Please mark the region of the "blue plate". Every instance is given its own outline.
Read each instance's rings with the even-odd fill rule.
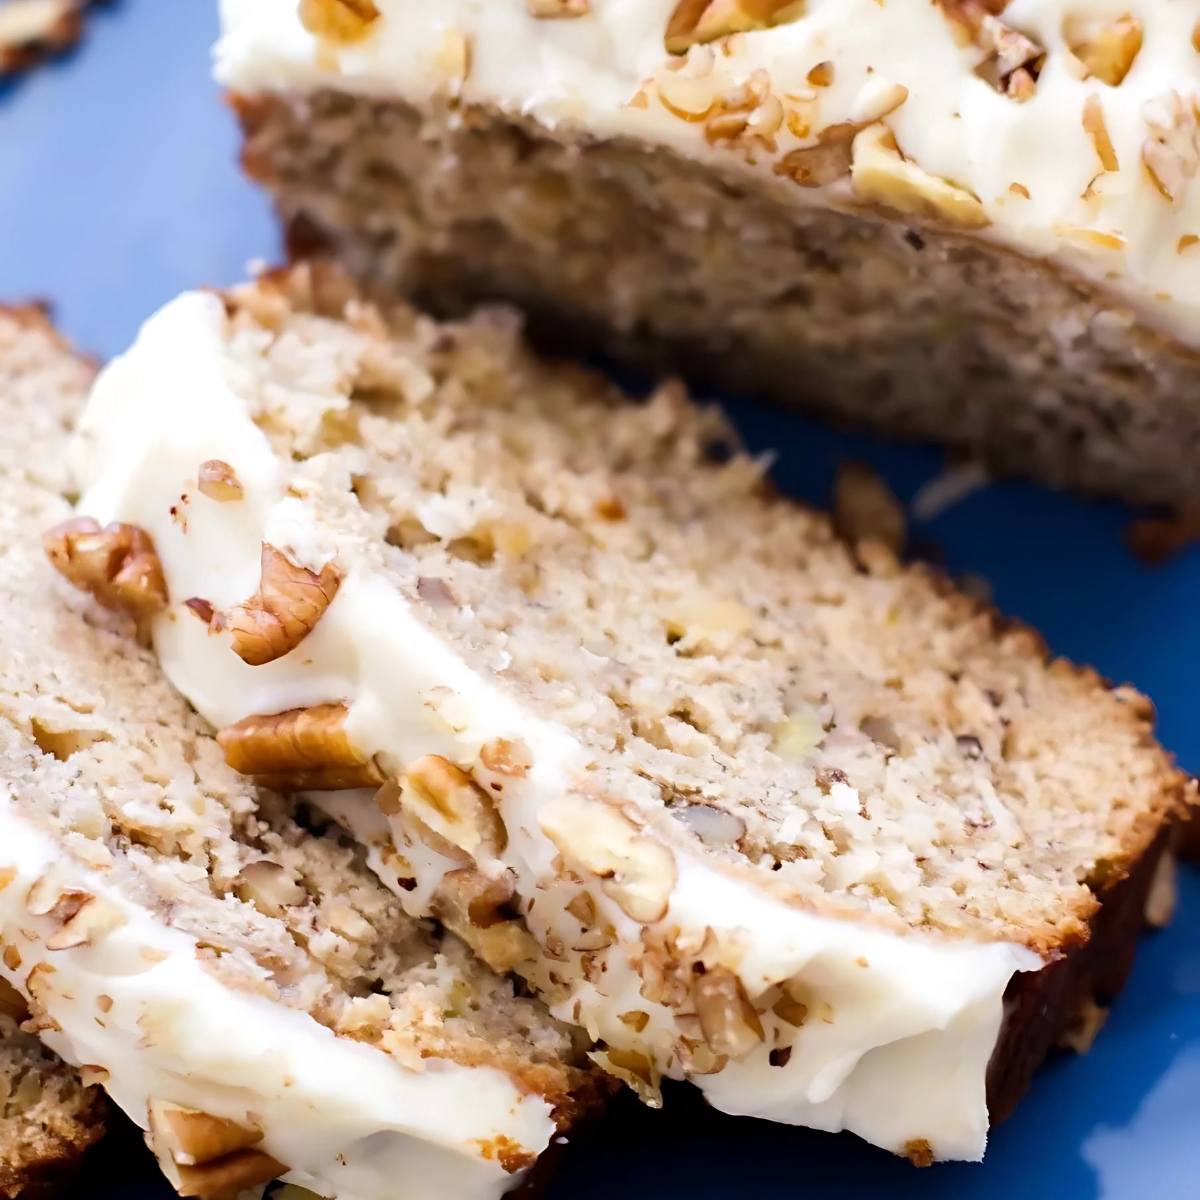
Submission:
[[[235,125],[208,76],[208,48],[215,34],[215,0],[128,0],[95,13],[83,45],[71,56],[0,88],[0,298],[51,301],[62,328],[84,348],[109,356],[127,346],[142,319],[174,294],[193,285],[236,281],[253,258],[276,258],[278,241],[264,200],[237,174]],[[1180,909],[1170,930],[1145,938],[1132,979],[1093,1050],[1084,1057],[1059,1056],[1044,1068],[1016,1116],[995,1132],[985,1165],[952,1164],[920,1172],[854,1140],[721,1117],[705,1108],[687,1088],[672,1090],[665,1113],[653,1114],[626,1100],[608,1120],[578,1138],[549,1190],[549,1200],[802,1196],[804,1200],[1120,1200],[1200,1197],[1200,876],[1184,872]],[[1193,550],[1154,570],[1135,563],[1121,543],[1126,514],[1116,505],[1089,505],[1018,483],[988,487],[914,532],[915,538],[952,569],[986,577],[1001,608],[1040,627],[1056,650],[1141,687],[1158,703],[1162,738],[1190,770],[1200,769],[1200,731],[1195,726],[1196,668],[1200,661],[1200,552]],[[776,476],[786,491],[823,501],[838,461],[851,457],[870,461],[906,499],[941,466],[937,453],[830,434],[804,420],[737,404],[732,413],[752,447],[781,450]],[[159,1200],[169,1194],[128,1130],[100,1149],[76,1194],[90,1199]]]

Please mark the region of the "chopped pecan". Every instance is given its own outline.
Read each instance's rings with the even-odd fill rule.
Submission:
[[[666,48],[672,54],[683,54],[693,45],[706,43],[737,33],[764,29],[796,19],[803,15],[806,0],[679,0],[669,19],[664,39]]]
[[[928,218],[945,225],[975,229],[990,223],[980,199],[969,191],[946,180],[930,174],[903,157],[889,128],[877,123],[861,131],[854,139],[851,170],[853,189],[858,199],[911,215]]]
[[[492,857],[499,855],[507,844],[507,832],[492,800],[465,772],[441,755],[427,755],[408,767],[399,799],[400,805],[438,835],[472,857],[481,854]]]
[[[526,0],[526,8],[530,15],[539,18],[562,18],[577,17],[587,15],[590,10],[589,0]]]
[[[341,43],[351,43],[365,38],[381,14],[373,0],[301,0],[299,8],[300,20],[306,29],[318,37],[330,42]]]
[[[693,1000],[706,1043],[714,1054],[736,1060],[743,1058],[763,1041],[764,1032],[760,1019],[737,976],[726,968],[718,966],[697,976],[692,987]]]
[[[262,1132],[220,1117],[152,1099],[148,1111],[149,1141],[164,1174],[181,1196],[197,1197],[201,1200],[229,1200],[244,1190],[261,1185],[287,1172],[287,1167],[263,1152],[253,1149],[262,1139]]]
[[[507,873],[494,880],[471,868],[450,871],[443,877],[432,903],[433,914],[468,945],[492,970],[505,974],[537,958],[538,946],[521,919],[506,915],[504,908],[512,899],[513,880]]]
[[[143,619],[160,611],[167,605],[167,591],[161,565],[150,536],[139,527],[124,523],[112,523],[103,528],[92,518],[80,517],[63,522],[44,535],[43,544],[51,563],[73,585],[90,593],[105,607]]]
[[[672,853],[664,845],[642,834],[625,818],[605,803],[572,796],[562,796],[544,807],[539,818],[541,827],[568,863],[590,872],[602,880],[601,889],[633,920],[643,924],[653,924],[666,915],[677,878],[677,867]]]
[[[214,628],[231,630],[233,650],[250,666],[265,665],[285,655],[298,646],[317,624],[336,595],[341,582],[341,573],[335,564],[329,563],[317,574],[292,562],[282,551],[264,542],[261,554],[261,572],[259,589],[250,599],[215,618]]]
[[[222,460],[212,459],[202,463],[198,472],[198,490],[207,497],[219,502],[235,502],[244,498],[244,488],[231,466]]]
[[[344,729],[348,710],[344,704],[325,704],[268,715],[253,715],[219,732],[217,736],[228,764],[241,774],[256,776],[261,784],[281,791],[324,790],[380,786],[384,777],[372,760],[355,747]]]
[[[1070,49],[1085,67],[1088,74],[1111,86],[1119,86],[1131,68],[1142,46],[1143,32],[1141,21],[1127,13],[1113,20],[1097,24],[1094,20],[1069,22],[1065,34]]]

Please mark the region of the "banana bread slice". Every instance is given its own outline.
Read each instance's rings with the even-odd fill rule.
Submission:
[[[319,244],[367,276],[452,312],[483,298],[516,301],[535,316],[537,329],[692,374],[708,387],[761,392],[847,422],[959,446],[999,470],[1151,502],[1192,507],[1200,439],[1200,196],[1194,8],[1167,0],[1129,6],[995,0],[540,0],[445,0],[434,6],[399,0],[226,0],[217,75],[233,91],[245,128],[245,167],[271,191],[297,250]]]
[[[338,828],[302,825],[288,804],[231,771],[211,733],[164,679],[149,651],[136,644],[134,621],[101,607],[64,584],[44,558],[41,531],[65,519],[65,425],[77,412],[90,374],[34,315],[0,313],[0,406],[7,432],[0,453],[0,978],[29,1005],[31,1028],[51,1050],[88,1072],[143,1129],[168,1178],[181,1193],[219,1200],[278,1177],[339,1200],[386,1200],[404,1177],[407,1196],[489,1198],[509,1188],[594,1094],[575,1035],[439,927],[407,917]],[[134,540],[120,564],[97,549],[93,567],[118,566],[115,586],[124,599],[151,596],[162,581]]]
[[[825,517],[775,496],[721,419],[668,384],[637,405],[582,368],[544,365],[523,350],[512,314],[488,311],[463,324],[438,324],[404,307],[371,306],[335,271],[312,265],[226,294],[190,293],[165,308],[95,386],[77,445],[84,515],[48,539],[59,568],[82,586],[113,593],[123,575],[90,570],[102,522],[128,522],[163,587],[145,617],[167,674],[215,725],[228,763],[279,788],[316,794],[357,836],[411,913],[436,913],[500,970],[519,969],[553,1008],[603,1041],[597,1059],[655,1103],[660,1074],[693,1077],[720,1108],[825,1128],[847,1128],[912,1157],[979,1157],[991,1113],[1006,1112],[1044,1052],[1127,968],[1150,879],[1189,787],[1152,736],[1152,709],[1139,694],[1050,656],[1035,633],[999,618],[922,566],[904,567],[881,545],[840,543]]]
[[[98,1088],[81,1084],[79,1076],[42,1046],[35,1037],[20,1030],[20,1022],[28,1015],[22,998],[6,983],[0,983],[0,1196],[13,1200],[44,1195],[75,1172],[85,1151],[103,1135],[105,1124],[104,1103]]]

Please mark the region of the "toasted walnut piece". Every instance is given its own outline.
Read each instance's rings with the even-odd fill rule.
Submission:
[[[1141,21],[1128,13],[1114,20],[1097,25],[1094,20],[1068,21],[1065,36],[1070,50],[1083,64],[1090,75],[1111,86],[1119,86],[1131,68],[1142,46],[1143,32]]]
[[[495,739],[481,746],[480,759],[485,768],[495,774],[508,777],[519,778],[526,776],[533,762],[531,753],[522,742],[506,739]]]
[[[336,595],[343,576],[335,564],[329,563],[317,574],[292,562],[282,551],[264,542],[262,547],[259,589],[250,599],[215,618],[215,628],[231,630],[233,650],[250,666],[265,665],[285,655],[298,646],[317,624]]]
[[[520,919],[504,917],[498,906],[487,914],[484,909],[501,891],[491,891],[488,880],[475,870],[468,868],[447,873],[434,896],[432,906],[433,915],[464,942],[493,970],[501,974],[506,974],[538,958],[539,947]],[[512,885],[501,883],[501,890]]]
[[[125,923],[126,918],[116,906],[93,896],[82,903],[77,910],[64,920],[59,930],[45,943],[49,951],[60,951],[97,943],[107,934]]]
[[[834,524],[838,534],[853,545],[868,541],[880,541],[896,554],[902,553],[907,539],[907,521],[904,508],[884,479],[865,463],[849,462],[840,465],[835,479],[833,503]]]
[[[553,19],[557,18],[580,17],[588,14],[590,10],[589,0],[525,0],[527,10],[533,17]]]
[[[1085,101],[1082,120],[1083,126],[1091,139],[1104,171],[1119,171],[1119,162],[1106,125],[1102,104],[1098,95],[1092,94]]]
[[[791,150],[773,165],[773,171],[804,187],[820,187],[829,185],[851,173],[853,140],[859,127],[847,122],[827,127],[818,134],[818,144]]]
[[[555,845],[567,862],[593,874],[602,880],[602,890],[633,920],[643,924],[652,924],[666,915],[677,877],[677,869],[673,855],[665,846],[641,834],[621,815],[605,803],[568,795],[552,801],[543,808],[539,817],[540,828]]]
[[[123,523],[112,523],[103,528],[93,518],[79,517],[62,523],[48,532],[43,539],[44,548],[53,566],[76,587],[89,592],[104,606],[140,618],[151,616],[166,607],[167,591],[161,565],[150,536],[139,527]]]
[[[0,977],[0,1014],[18,1022],[23,1021],[30,1015],[26,1002],[19,992],[9,983]]]
[[[980,228],[990,223],[979,197],[965,189],[928,173],[903,157],[890,130],[882,124],[875,124],[861,131],[853,140],[851,178],[855,195],[864,202],[883,206],[902,213],[926,218],[943,224],[965,228]]]
[[[401,806],[434,832],[473,858],[481,855],[495,858],[505,849],[508,838],[504,824],[489,795],[460,768],[440,755],[428,755],[411,764],[406,771],[399,798]]]
[[[664,39],[666,49],[673,54],[684,54],[691,45],[711,42],[733,34],[764,29],[797,19],[804,14],[805,0],[680,0],[669,19]]]
[[[654,1109],[662,1108],[661,1076],[655,1064],[645,1055],[638,1052],[611,1047],[603,1050],[589,1052],[588,1058],[609,1074],[627,1084],[647,1107]]]
[[[228,764],[241,774],[256,776],[266,786],[285,791],[379,787],[385,780],[374,763],[353,746],[344,728],[348,711],[344,704],[326,704],[269,715],[253,715],[219,732],[217,738]]]
[[[234,893],[242,900],[253,905],[258,911],[269,917],[280,917],[286,909],[302,903],[306,894],[300,884],[293,880],[285,868],[276,862],[264,859],[245,865],[234,881]]]
[[[743,1058],[762,1042],[764,1033],[759,1016],[750,1002],[738,977],[726,968],[718,966],[696,976],[692,988],[692,997],[706,1043],[714,1053],[735,1060]]]
[[[231,466],[222,460],[212,459],[202,463],[198,472],[198,490],[207,497],[218,502],[234,502],[242,500],[245,494],[243,486]]]
[[[366,38],[374,23],[381,15],[373,0],[300,0],[300,19],[305,28],[319,38],[336,43],[350,43]]]

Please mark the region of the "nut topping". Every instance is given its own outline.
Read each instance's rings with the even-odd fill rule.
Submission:
[[[413,763],[406,772],[399,799],[401,807],[438,835],[473,858],[481,855],[494,858],[504,850],[508,839],[504,824],[491,799],[465,772],[442,756],[428,755]]]
[[[1141,21],[1129,14],[1098,26],[1090,21],[1083,24],[1068,25],[1065,33],[1069,48],[1085,67],[1088,74],[1111,86],[1119,86],[1131,68],[1142,46],[1143,34]]]
[[[821,187],[833,183],[849,174],[851,169],[852,143],[859,127],[847,121],[826,127],[818,135],[817,144],[791,150],[775,163],[772,169],[776,174],[790,179],[802,187]]]
[[[525,777],[532,765],[532,758],[528,749],[523,743],[506,739],[496,739],[482,745],[480,752],[480,759],[485,768],[495,774],[515,778]]]
[[[93,518],[79,517],[62,523],[48,532],[43,539],[44,548],[53,566],[76,587],[89,592],[105,607],[140,618],[148,617],[162,610],[167,604],[167,591],[161,565],[150,536],[136,525],[112,523],[103,528]]]
[[[116,906],[90,895],[63,922],[59,930],[45,943],[49,951],[60,951],[93,944],[105,935],[125,923],[126,918]]]
[[[504,975],[537,958],[539,947],[520,919],[504,916],[502,908],[512,898],[512,879],[508,874],[493,881],[472,868],[450,871],[443,879],[432,903],[433,915],[470,947],[492,970]]]
[[[1102,104],[1098,95],[1093,94],[1088,97],[1084,105],[1082,120],[1083,127],[1091,139],[1104,172],[1119,171],[1119,162],[1106,125]]]
[[[665,34],[665,46],[669,53],[684,54],[692,45],[707,43],[732,34],[765,29],[800,17],[804,9],[804,0],[680,0],[670,18]]]
[[[673,855],[665,846],[641,834],[622,816],[606,804],[565,795],[549,804],[540,813],[540,826],[568,863],[590,872],[602,880],[602,890],[633,920],[643,924],[652,924],[666,915],[677,877],[677,869]]]
[[[198,474],[198,490],[207,497],[218,502],[235,502],[244,499],[244,488],[231,466],[222,460],[213,459],[202,462]]]
[[[890,129],[880,123],[866,128],[855,137],[853,144],[851,177],[855,194],[862,202],[878,204],[902,213],[927,218],[947,225],[973,229],[990,224],[979,197],[965,189],[928,173],[902,156]]]
[[[589,1052],[588,1057],[607,1073],[627,1084],[647,1107],[654,1109],[663,1107],[660,1086],[661,1077],[656,1065],[645,1055],[635,1051],[611,1047],[604,1050]]]
[[[1189,102],[1173,91],[1143,106],[1143,113],[1149,133],[1142,147],[1142,163],[1151,182],[1162,197],[1174,204],[1180,201],[1200,162],[1200,126],[1194,102]]]
[[[526,0],[526,8],[531,16],[548,19],[578,17],[586,15],[590,12],[589,0]]]
[[[265,1153],[253,1149],[262,1139],[262,1131],[243,1127],[229,1120],[152,1099],[148,1111],[148,1141],[165,1175],[181,1196],[198,1197],[202,1200],[232,1200],[242,1191],[270,1181],[289,1169]]]
[[[351,43],[365,38],[376,20],[381,15],[373,0],[301,0],[299,12],[301,22],[307,30],[320,38],[337,43]]]
[[[373,762],[353,745],[344,729],[348,710],[344,704],[326,704],[269,715],[253,715],[219,732],[217,738],[229,766],[242,774],[256,776],[261,784],[279,791],[326,790],[380,786],[384,778]]]
[[[262,549],[259,590],[246,602],[215,618],[217,628],[232,630],[232,649],[250,666],[265,665],[285,655],[298,646],[317,624],[334,598],[341,583],[341,573],[334,563],[327,564],[319,575],[294,563],[278,549],[264,542]]]
[[[714,1054],[736,1060],[743,1058],[763,1042],[764,1032],[759,1016],[750,1002],[738,977],[726,968],[717,966],[696,977],[692,989],[693,1000],[706,1043]]]

